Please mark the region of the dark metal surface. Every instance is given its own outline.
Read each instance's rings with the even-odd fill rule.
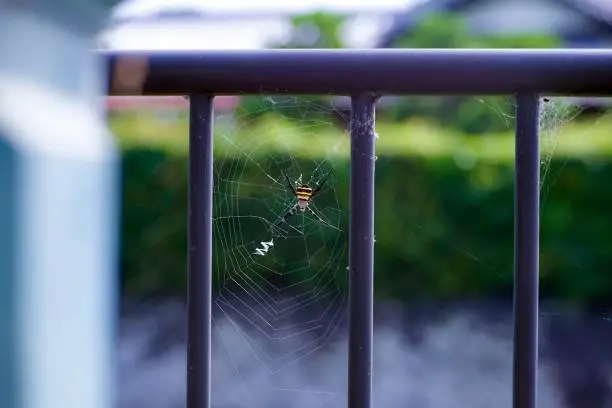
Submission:
[[[538,94],[520,94],[517,98],[516,125],[515,188],[515,243],[514,326],[513,408],[535,408],[537,391],[538,337],[538,287],[539,239],[539,155],[539,105]]]
[[[208,95],[191,95],[190,100],[189,174],[188,229],[188,337],[187,364],[187,408],[210,408],[211,404],[211,312],[212,290],[212,221],[213,189],[213,98]]]
[[[511,94],[521,92],[536,92],[541,94],[612,95],[612,50],[490,50],[432,49],[312,50],[199,51],[135,52],[120,54],[103,53],[110,64],[115,64],[120,57],[125,66],[130,59],[144,64],[141,72],[119,73],[111,69],[109,94],[129,94],[164,95],[203,92],[216,94],[269,93],[306,94],[338,94],[351,95],[370,90],[378,94]],[[118,84],[125,84],[130,74],[134,77],[143,76],[138,88],[123,89]]]
[[[350,197],[349,218],[349,300],[350,304],[349,331],[348,392],[348,408],[370,408],[372,404],[372,363],[373,323],[373,268],[374,246],[374,201],[375,135],[374,131],[375,121],[375,97],[370,94],[361,94],[352,98],[351,111]]]

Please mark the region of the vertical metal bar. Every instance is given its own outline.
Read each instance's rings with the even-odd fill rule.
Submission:
[[[517,95],[516,123],[515,178],[515,249],[514,318],[513,402],[513,408],[536,408],[537,389],[538,341],[538,287],[539,237],[539,99],[537,94],[527,93]]]
[[[211,311],[212,289],[212,217],[213,195],[213,97],[209,95],[191,95],[190,100],[189,174],[188,223],[188,339],[187,362],[187,408],[210,408],[211,404]]]
[[[349,236],[349,301],[350,305],[349,330],[348,381],[348,408],[370,408],[372,403],[372,358],[373,328],[373,277],[374,231],[374,214],[375,124],[375,96],[368,93],[352,96],[351,108],[350,201]]]

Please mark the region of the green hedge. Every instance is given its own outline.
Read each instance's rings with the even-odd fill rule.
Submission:
[[[511,133],[483,139],[449,133],[422,122],[399,124],[378,124],[376,204],[376,290],[379,297],[420,297],[452,298],[477,295],[488,296],[511,293],[513,259],[513,174]],[[589,124],[569,124],[557,139],[555,154],[543,185],[541,227],[541,282],[543,295],[560,297],[579,303],[596,303],[612,294],[612,275],[608,270],[612,257],[612,218],[608,213],[612,192],[608,184],[612,176],[612,162],[607,158],[612,146],[607,139],[606,122],[594,127]],[[122,279],[124,291],[133,296],[183,292],[185,283],[187,162],[186,153],[186,122],[141,121],[136,117],[125,117],[111,121],[123,148],[123,198]],[[258,166],[272,170],[286,150],[294,151],[295,165],[305,169],[324,153],[330,156],[329,141],[334,140],[344,147],[333,151],[330,161],[334,168],[334,190],[339,201],[343,227],[347,225],[348,168],[347,141],[339,130],[317,128],[317,139],[303,142],[303,130],[276,118],[251,124],[248,134],[235,134],[232,144],[255,137],[271,141],[280,132],[284,139],[279,145],[253,151]],[[288,197],[287,192],[253,203],[250,195],[259,193],[257,188],[233,197],[232,206],[226,203],[232,188],[221,186],[222,180],[239,175],[235,182],[265,185],[260,168],[241,159],[222,138],[217,138],[217,206],[236,214],[270,217],[270,208],[280,212]],[[236,226],[217,221],[215,227],[216,282],[220,287],[228,281],[226,270],[232,272],[225,250],[231,247],[227,238],[244,234],[245,240],[256,239],[257,224],[241,224],[245,230],[237,233]],[[315,237],[323,249],[309,262],[312,267],[284,278],[283,283],[308,281],[311,285],[320,285],[318,278],[307,279],[309,274],[326,264],[326,257],[338,253],[338,233],[330,230]],[[344,258],[335,261],[331,275],[341,287],[346,274]],[[330,190],[317,201],[322,209],[336,205]],[[292,251],[288,246],[286,254],[276,247],[275,257],[279,263],[289,262]],[[256,271],[245,266],[253,261],[241,259],[239,267]],[[223,174],[224,169],[238,169],[230,174]],[[233,257],[237,259],[244,254],[236,252]]]

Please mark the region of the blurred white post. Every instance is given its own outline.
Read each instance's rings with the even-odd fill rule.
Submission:
[[[31,1],[6,3],[0,0],[0,408],[110,408],[114,403],[112,374],[117,257],[116,242],[118,195],[116,148],[104,122],[101,97],[103,78],[102,66],[91,53],[96,28],[90,15],[79,15],[85,2],[64,1],[52,2]],[[37,13],[11,8],[8,3],[31,7]],[[37,10],[36,6],[47,6],[46,10]]]

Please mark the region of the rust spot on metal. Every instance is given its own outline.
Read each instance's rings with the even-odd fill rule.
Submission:
[[[147,57],[133,56],[127,57],[118,57],[112,69],[112,74],[111,93],[115,95],[142,95],[143,89],[148,73],[148,62]]]

